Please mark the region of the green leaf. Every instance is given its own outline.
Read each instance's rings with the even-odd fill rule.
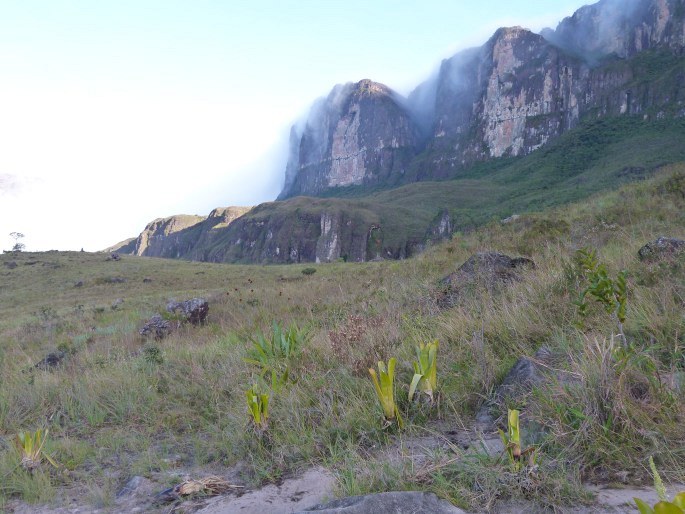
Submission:
[[[418,373],[415,373],[412,379],[409,390],[409,395],[408,397],[409,401],[412,401],[415,391],[419,383],[423,378],[423,375]]]
[[[676,495],[673,500],[673,503],[682,509],[685,510],[685,492],[681,492],[677,494]]]
[[[654,514],[654,510],[645,502],[642,500],[638,498],[634,498],[634,500],[637,506],[640,513],[641,514]]]
[[[654,514],[683,514],[683,509],[670,502],[661,501],[654,506]]]

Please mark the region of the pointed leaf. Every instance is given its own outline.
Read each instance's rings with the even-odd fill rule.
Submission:
[[[654,514],[683,514],[683,509],[670,502],[661,501],[654,506]]]
[[[412,401],[416,388],[419,383],[423,377],[424,376],[418,373],[415,373],[412,379],[409,390],[409,395],[408,397],[409,401]]]
[[[676,494],[673,500],[673,503],[679,507],[685,510],[685,492],[681,492],[677,494]]]
[[[654,510],[645,502],[642,500],[638,498],[634,498],[634,500],[637,506],[640,513],[641,514],[654,514]]]

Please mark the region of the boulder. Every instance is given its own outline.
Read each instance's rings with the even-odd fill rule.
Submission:
[[[62,351],[56,351],[48,354],[42,360],[35,364],[35,368],[43,370],[51,370],[57,367],[62,361],[66,357],[66,353]]]
[[[4,264],[4,266],[10,269],[13,269],[17,267],[17,265],[16,261],[6,261],[2,264]]]
[[[163,318],[159,315],[154,315],[147,321],[139,331],[139,334],[145,337],[153,337],[156,339],[162,339],[167,336],[172,332],[174,327],[170,321]]]
[[[442,281],[443,288],[437,300],[439,306],[445,308],[453,306],[457,303],[460,293],[464,288],[482,287],[490,291],[498,285],[521,279],[522,271],[535,268],[535,263],[530,259],[522,257],[513,258],[497,252],[480,252],[473,255],[454,272],[447,276]]]
[[[684,251],[685,251],[685,241],[680,239],[665,237],[662,236],[655,240],[644,245],[638,252],[639,259],[642,261],[654,261],[663,259],[673,257]]]
[[[464,514],[464,511],[439,498],[433,493],[411,491],[409,492],[389,492],[344,498],[328,503],[315,506],[299,513],[300,514],[315,512],[322,514],[417,514],[421,513],[440,514]]]
[[[500,416],[507,412],[501,405],[508,399],[508,404],[522,405],[525,401],[525,397],[537,386],[542,384],[550,375],[549,370],[553,360],[553,355],[548,347],[542,346],[532,357],[522,357],[517,360],[500,385],[496,389],[492,398],[482,405],[476,416],[476,421],[483,425],[493,425]]]
[[[191,323],[194,325],[204,322],[207,316],[209,307],[208,305],[208,301],[203,298],[194,298],[190,300],[179,302],[171,301],[173,302],[168,303],[166,309],[169,313],[181,316],[183,320]]]

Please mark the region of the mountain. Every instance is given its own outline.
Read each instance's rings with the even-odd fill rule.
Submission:
[[[292,128],[284,185],[278,201],[260,205],[221,228],[202,219],[179,230],[168,229],[170,221],[158,220],[138,237],[135,254],[234,262],[325,262],[341,258],[358,261],[409,256],[433,241],[500,217],[574,200],[625,181],[642,178],[663,165],[684,160],[685,112],[685,0],[602,0],[561,21],[557,28],[537,34],[520,27],[500,28],[483,46],[463,51],[443,61],[437,73],[405,98],[383,85],[368,80],[336,86],[328,96],[315,102],[305,123]]]
[[[176,215],[169,217],[156,219],[149,223],[137,238],[129,239],[107,249],[109,251],[142,256],[173,258],[189,258],[195,260],[205,260],[204,248],[211,245],[217,231],[228,226],[238,218],[251,209],[247,207],[227,207],[214,209],[208,216],[186,215]]]
[[[291,131],[291,144],[284,188],[279,198],[301,195],[316,195],[330,188],[354,185],[370,185],[396,183],[418,148],[419,140],[418,127],[402,104],[404,100],[387,86],[366,79],[354,84],[337,85],[325,99],[316,103],[312,109],[303,131],[299,135],[295,126]]]

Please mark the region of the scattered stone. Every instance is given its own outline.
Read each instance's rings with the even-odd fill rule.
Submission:
[[[148,277],[144,277],[143,279],[143,283],[151,283],[152,281],[152,279]]]
[[[74,285],[75,288],[79,288],[83,286],[84,284],[84,282],[80,280],[79,279]]]
[[[62,361],[66,357],[66,353],[63,351],[57,351],[50,353],[40,361],[36,363],[34,367],[41,370],[51,370],[57,367]]]
[[[510,216],[501,220],[501,224],[508,224],[513,222],[519,219],[520,217],[520,215],[516,214],[514,214]]]
[[[110,256],[111,260],[115,261],[119,261],[121,258],[119,254],[115,252],[112,252]]]
[[[24,262],[24,265],[27,266],[32,266],[38,263],[40,261],[34,260],[31,260]]]
[[[684,251],[685,251],[685,241],[680,239],[665,237],[663,236],[645,245],[638,251],[638,255],[641,261],[651,261],[674,257]]]
[[[108,277],[106,280],[106,282],[112,284],[121,283],[125,283],[126,281],[126,279],[122,277]]]
[[[488,290],[492,290],[497,285],[521,279],[521,271],[535,268],[535,263],[530,259],[522,257],[512,258],[506,255],[495,252],[481,252],[473,255],[455,271],[442,280],[443,289],[437,299],[438,306],[442,308],[452,307],[456,304],[463,289],[478,286],[484,287]]]
[[[443,514],[464,514],[464,511],[439,498],[433,493],[410,491],[412,492],[389,492],[344,498],[308,509],[299,513],[317,512],[321,514],[375,514],[379,513],[398,514],[415,514],[420,513]]]
[[[116,498],[122,498],[122,497],[134,495],[143,485],[147,485],[150,481],[143,477],[139,476],[133,476],[116,494]]]
[[[208,313],[209,306],[207,300],[203,298],[192,298],[194,299],[180,302],[173,301],[168,303],[166,308],[169,313],[179,315],[184,318],[184,321],[197,325],[205,321]]]
[[[145,337],[153,337],[158,340],[162,339],[172,333],[173,329],[173,325],[170,321],[166,320],[159,315],[154,315],[149,319],[139,331],[139,334]]]
[[[116,310],[124,303],[124,299],[122,298],[118,298],[112,303],[111,308],[112,310]]]
[[[542,384],[550,375],[550,366],[554,359],[552,352],[548,347],[543,346],[531,357],[523,357],[519,358],[496,390],[492,398],[481,406],[476,416],[477,423],[491,427],[507,410],[502,406],[505,402],[519,405],[524,403],[525,396],[529,394],[535,386]]]
[[[7,261],[3,263],[7,268],[12,269],[16,268],[19,265],[15,262],[17,261]]]

